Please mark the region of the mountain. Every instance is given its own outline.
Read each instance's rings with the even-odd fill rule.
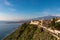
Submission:
[[[46,20],[48,20],[52,18],[60,17],[60,16],[45,16],[43,17],[39,17],[26,20],[14,21],[4,21],[2,22],[8,23],[22,23],[29,22],[31,20],[41,20],[42,18]],[[0,21],[1,22],[3,21]]]
[[[41,28],[37,28],[39,27],[35,25],[30,25],[29,23],[25,23],[23,24],[17,29],[16,30],[16,31],[9,35],[5,38],[2,40],[58,40],[50,34],[48,34],[50,33],[46,31]]]
[[[60,16],[45,16],[43,17],[39,17],[32,19],[35,20],[39,20],[43,18],[43,19],[48,20],[52,18],[60,17]]]

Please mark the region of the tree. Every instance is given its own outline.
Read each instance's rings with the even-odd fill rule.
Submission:
[[[55,26],[55,18],[53,18],[52,25],[53,26]]]
[[[54,29],[55,23],[55,18],[53,18],[50,25],[51,25],[51,28]]]
[[[60,22],[56,22],[58,23],[55,23],[55,27],[56,29],[60,29]]]

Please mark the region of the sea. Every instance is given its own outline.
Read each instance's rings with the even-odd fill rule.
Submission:
[[[0,40],[2,39],[12,32],[17,28],[22,25],[20,24],[22,23],[13,23],[1,22],[0,20]]]

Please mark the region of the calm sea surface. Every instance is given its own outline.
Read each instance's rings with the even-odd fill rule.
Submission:
[[[21,25],[20,23],[10,23],[8,24],[4,22],[0,22],[0,40],[10,33]]]

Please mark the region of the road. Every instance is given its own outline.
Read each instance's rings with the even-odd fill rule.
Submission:
[[[38,25],[38,27],[40,27],[50,32],[50,34],[54,36],[55,37],[60,40],[60,36],[59,38],[58,33],[60,33],[60,31],[54,30],[53,30],[50,28],[44,27],[46,26]]]

